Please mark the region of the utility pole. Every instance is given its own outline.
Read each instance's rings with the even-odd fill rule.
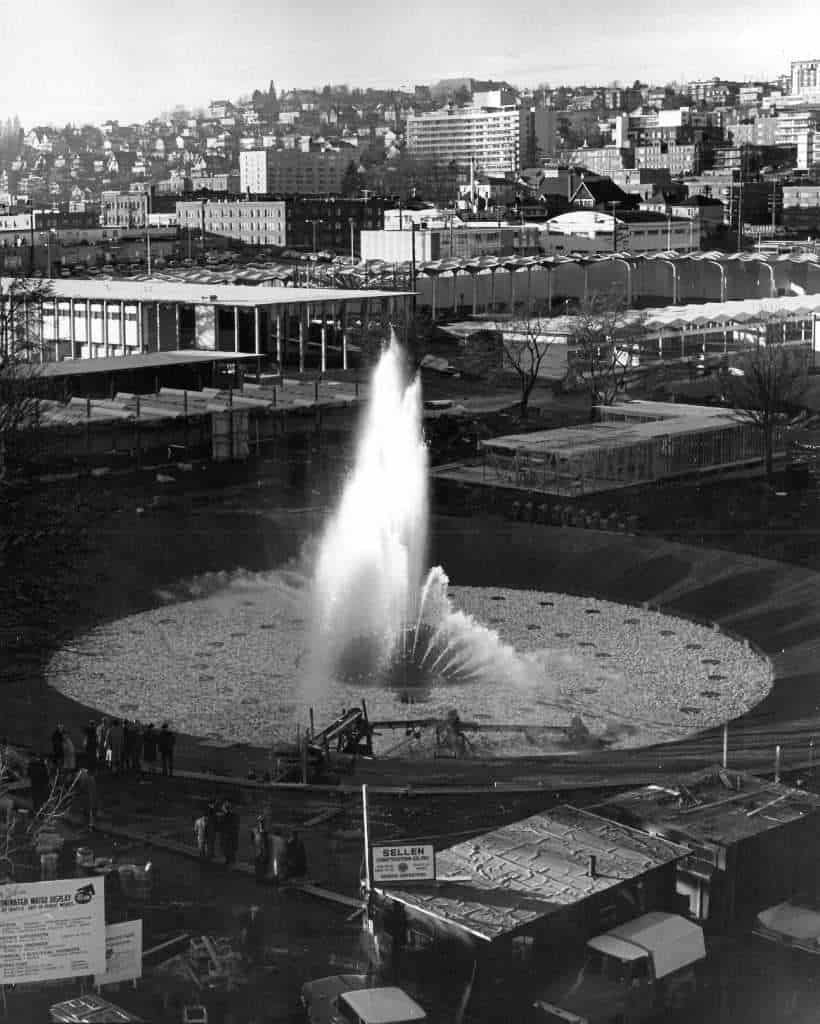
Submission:
[[[411,290],[413,294],[412,300],[413,306],[413,312],[414,318],[416,311],[416,254],[415,239],[416,227],[415,220],[411,220]]]
[[[743,181],[741,176],[738,191],[737,216],[737,250],[739,253],[742,249],[743,237]]]
[[[348,221],[350,229],[350,256],[351,264],[355,263],[354,234],[354,226],[356,221],[354,217],[349,217]]]
[[[617,241],[617,221],[615,213],[616,207],[621,204],[619,200],[611,200],[608,205],[612,208],[613,228],[613,244],[612,252],[618,252]]]
[[[147,244],[146,248],[147,252],[147,271],[149,278],[151,275],[151,244],[150,227],[151,205],[151,186],[149,185],[146,191],[146,234]]]

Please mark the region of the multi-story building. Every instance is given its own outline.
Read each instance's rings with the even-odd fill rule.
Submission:
[[[753,120],[742,122],[737,122],[729,124],[727,129],[735,145],[743,145],[772,146],[776,144],[776,140],[778,120],[778,116],[759,116]]]
[[[464,167],[472,163],[476,170],[485,174],[499,174],[518,173],[522,166],[532,166],[555,152],[555,113],[552,109],[508,106],[500,107],[450,107],[418,115],[408,115],[406,129],[407,151],[415,156],[445,164],[452,162]]]
[[[385,210],[393,206],[395,201],[382,197],[357,198],[324,196],[292,196],[286,200],[288,212],[287,220],[288,228],[287,243],[289,247],[315,251],[325,251],[357,257],[361,254],[361,231],[380,231],[384,226]]]
[[[563,163],[573,167],[582,167],[595,174],[611,177],[618,173],[635,167],[635,157],[634,150],[629,147],[619,148],[615,146],[605,147],[582,147],[574,149],[561,151],[559,155]]]
[[[791,87],[790,91],[792,96],[808,99],[820,99],[820,59],[795,61],[791,63]]]
[[[642,145],[634,147],[634,167],[638,169],[645,168],[668,169],[672,178],[700,172],[702,165],[702,147],[697,143],[689,144],[665,143],[661,142],[649,145]]]
[[[100,226],[105,227],[130,228],[142,228],[146,226],[148,210],[148,195],[146,191],[123,192],[112,190],[103,190],[101,195],[100,218]]]
[[[792,230],[816,233],[820,228],[820,181],[804,182],[798,185],[783,185],[783,211],[782,218],[784,226]]]
[[[287,208],[284,200],[271,198],[259,200],[238,199],[212,200],[183,200],[176,203],[179,230],[223,237],[244,245],[285,247],[287,243]]]
[[[311,149],[306,151],[299,149],[277,149],[257,150],[240,153],[240,190],[243,195],[262,195],[276,193],[309,195],[340,193],[343,189],[343,181],[352,163],[357,167],[360,156],[360,148],[352,146],[338,149]]]

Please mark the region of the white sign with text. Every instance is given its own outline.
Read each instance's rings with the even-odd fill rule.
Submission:
[[[105,934],[105,954],[106,960],[105,973],[96,975],[94,981],[97,986],[135,980],[142,976],[142,919],[106,925]]]
[[[94,877],[27,883],[13,883],[0,887],[0,986],[52,980],[102,973],[106,963],[104,897],[104,878]]]
[[[435,880],[435,859],[434,846],[429,845],[372,846],[373,882],[397,882],[431,880]]]

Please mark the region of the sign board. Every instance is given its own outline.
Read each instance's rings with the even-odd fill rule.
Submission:
[[[105,985],[134,980],[142,976],[142,919],[106,925],[105,933],[105,973],[96,975],[94,980],[96,985]]]
[[[435,879],[435,859],[434,846],[430,845],[422,845],[372,846],[373,882],[397,882],[431,880]]]
[[[104,878],[94,877],[5,885],[0,888],[0,985],[45,981],[102,973],[105,967]]]

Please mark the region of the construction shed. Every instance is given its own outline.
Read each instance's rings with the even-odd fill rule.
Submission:
[[[425,976],[440,975],[441,956],[447,956],[456,978],[459,964],[468,964],[487,999],[500,986],[517,977],[523,986],[527,979],[553,977],[580,959],[587,939],[650,910],[676,910],[675,865],[689,852],[678,844],[646,834],[569,805],[562,805],[436,852],[436,881],[386,886],[373,894],[388,919],[398,903],[406,924],[407,962],[414,958]],[[390,935],[391,929],[377,914],[375,927]]]
[[[682,779],[676,786],[648,786],[621,794],[595,809],[598,813],[656,836],[686,845],[692,852],[677,863],[677,892],[687,900],[690,916],[718,931],[736,921],[750,921],[759,910],[785,899],[799,890],[816,887],[817,859],[820,849],[820,796],[742,772],[712,769]]]

